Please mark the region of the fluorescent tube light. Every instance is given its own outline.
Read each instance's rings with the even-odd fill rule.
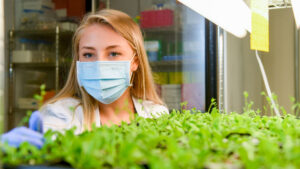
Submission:
[[[297,28],[300,29],[300,0],[291,0],[293,10],[295,19],[296,20]]]
[[[243,0],[178,0],[183,4],[190,8],[217,25],[236,36],[242,38],[247,34],[247,30],[251,33],[251,11],[248,7]]]

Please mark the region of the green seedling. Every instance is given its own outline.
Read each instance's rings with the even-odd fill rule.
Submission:
[[[271,116],[262,116],[260,110],[254,111],[252,107],[253,103],[246,100],[244,109],[245,113],[235,113],[233,112],[226,114],[219,112],[215,99],[213,99],[208,113],[192,113],[199,111],[195,109],[189,110],[174,110],[169,114],[164,114],[157,118],[143,118],[136,115],[129,125],[123,122],[121,125],[104,126],[97,128],[94,124],[91,131],[85,131],[78,135],[73,134],[76,128],[66,130],[62,133],[48,130],[45,134],[45,144],[40,150],[28,144],[23,144],[18,148],[14,148],[5,144],[0,146],[4,153],[1,160],[4,164],[9,166],[30,165],[52,165],[64,164],[74,168],[101,168],[105,169],[112,168],[124,169],[129,168],[137,169],[148,168],[161,168],[176,169],[187,168],[191,169],[202,168],[233,168],[242,169],[271,168],[286,168],[297,169],[300,165],[300,122],[294,114],[283,113],[283,117]],[[281,112],[287,112],[282,107]]]

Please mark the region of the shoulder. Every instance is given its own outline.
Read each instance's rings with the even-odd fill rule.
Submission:
[[[49,129],[57,130],[68,129],[74,126],[80,127],[81,126],[83,117],[82,106],[79,106],[80,102],[78,99],[72,98],[71,97],[67,98],[61,99],[53,103],[51,103],[44,105],[40,111],[43,120],[44,128]]]
[[[154,101],[138,99],[133,97],[133,99],[135,106],[137,112],[139,116],[142,116],[146,118],[158,117],[164,114],[169,114],[169,112],[168,108],[164,105],[159,104],[152,102]]]
[[[61,114],[65,114],[66,115],[72,113],[70,112],[75,112],[76,106],[77,108],[80,102],[79,100],[71,97],[67,97],[69,98],[64,98],[57,101],[53,103],[49,103],[49,104],[43,106],[41,112],[49,112],[49,113],[58,112]],[[50,109],[50,112],[49,111]]]
[[[47,105],[65,106],[74,106],[79,104],[80,102],[79,100],[72,97],[66,97],[68,98],[64,98],[57,101],[53,103]]]

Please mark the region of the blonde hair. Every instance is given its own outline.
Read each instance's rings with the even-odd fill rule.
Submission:
[[[139,65],[137,70],[133,72],[132,77],[132,86],[130,90],[131,95],[138,99],[149,100],[153,101],[154,103],[163,105],[164,104],[156,92],[152,74],[151,70],[144,47],[144,42],[142,34],[140,29],[138,25],[126,14],[120,11],[109,9],[105,9],[93,14],[87,14],[83,19],[80,25],[76,31],[73,37],[73,60],[71,65],[70,70],[66,83],[60,92],[54,97],[45,103],[45,104],[53,103],[64,98],[71,97],[76,98],[80,100],[80,105],[82,105],[84,114],[84,124],[90,131],[91,126],[94,121],[94,112],[97,107],[98,109],[98,101],[88,94],[83,88],[79,87],[77,80],[76,67],[76,61],[79,60],[79,47],[80,35],[82,31],[87,27],[93,24],[104,24],[108,25],[115,31],[125,38],[136,54],[138,59]]]

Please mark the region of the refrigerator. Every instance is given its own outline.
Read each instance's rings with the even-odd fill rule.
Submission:
[[[157,91],[170,110],[177,109],[175,110],[190,109],[205,112],[211,103],[211,99],[217,97],[217,82],[216,73],[217,69],[216,42],[217,27],[202,16],[186,6],[175,0],[159,0],[133,1],[111,0],[109,4],[109,8],[120,10],[130,15],[139,24],[144,36],[144,43],[150,65],[152,69],[153,75],[157,89]]]

